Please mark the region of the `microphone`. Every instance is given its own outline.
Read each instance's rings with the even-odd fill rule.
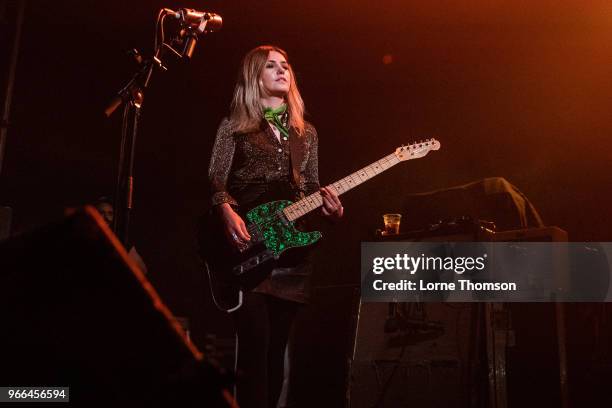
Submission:
[[[180,37],[186,37],[182,54],[185,57],[190,59],[193,55],[198,38],[198,35],[202,35],[220,30],[222,26],[222,17],[216,13],[198,11],[193,9],[182,8],[176,12],[172,13],[176,19],[180,19],[180,23],[182,28]]]
[[[193,9],[189,9],[183,8],[174,13],[175,18],[180,19],[183,24],[194,30],[199,34],[203,34],[220,30],[222,26],[222,17],[216,13],[198,11]]]

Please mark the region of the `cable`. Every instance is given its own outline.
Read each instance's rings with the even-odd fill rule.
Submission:
[[[164,46],[180,57],[182,57],[182,54],[176,50],[169,44],[165,43],[165,30],[164,25],[165,19],[168,14],[174,14],[174,11],[164,8],[159,11],[156,23],[154,42],[154,54],[153,54],[156,58],[159,57],[161,50]],[[159,40],[161,37],[161,43]]]
[[[231,308],[225,308],[220,305],[216,297],[213,289],[214,279],[211,273],[207,262],[204,260],[204,266],[206,270],[209,281],[211,296],[215,305],[219,310],[224,312],[231,313],[237,310],[242,306],[243,302],[243,291],[240,289],[238,292],[238,300],[237,305]]]
[[[402,347],[400,351],[399,355],[396,360],[396,362],[389,376],[383,385],[383,386],[375,403],[371,408],[376,408],[380,406],[383,401],[386,394],[393,378],[398,369],[401,364],[401,360],[407,348],[408,344],[406,342]]]
[[[165,17],[167,9],[160,9],[156,21],[155,31],[154,42],[154,54],[156,54],[158,49],[158,37],[160,33],[160,24],[161,26],[161,41],[163,44],[165,40],[164,38],[163,25],[163,21]]]

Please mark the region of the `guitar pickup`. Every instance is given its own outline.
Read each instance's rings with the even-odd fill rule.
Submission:
[[[254,268],[273,257],[272,251],[267,251],[251,257],[246,260],[235,267],[233,269],[234,274],[240,275]]]

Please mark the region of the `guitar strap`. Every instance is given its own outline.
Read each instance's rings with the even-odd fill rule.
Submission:
[[[292,175],[293,183],[295,187],[298,192],[300,198],[304,198],[304,193],[301,188],[301,184],[300,165],[303,159],[305,153],[304,150],[304,146],[303,142],[301,138],[294,129],[295,128],[290,128],[289,133],[290,157],[292,171]]]

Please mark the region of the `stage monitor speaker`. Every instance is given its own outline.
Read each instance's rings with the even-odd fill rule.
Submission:
[[[178,323],[141,271],[130,260],[125,250],[93,207],[86,207],[75,212],[62,221],[3,242],[0,246],[0,320],[3,326],[0,341],[0,384],[4,386],[69,386],[71,405],[91,407],[134,406],[200,406],[225,407],[233,404],[226,379],[214,364],[203,358],[202,354],[188,341]]]

